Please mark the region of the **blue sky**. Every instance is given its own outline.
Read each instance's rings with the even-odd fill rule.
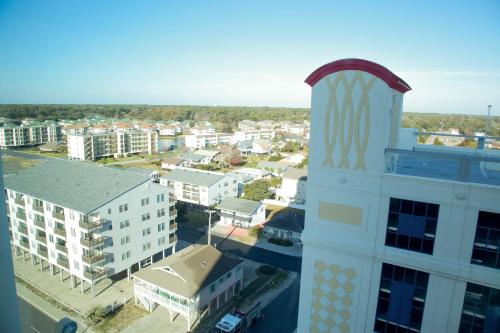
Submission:
[[[487,104],[493,104],[493,114],[500,115],[500,1],[355,1],[206,1],[16,1],[0,0],[0,103],[113,103],[278,106],[309,107],[311,89],[302,81],[314,70],[325,63],[341,58],[356,57],[375,61],[389,68],[408,82],[414,89],[405,95],[404,111],[485,114]]]

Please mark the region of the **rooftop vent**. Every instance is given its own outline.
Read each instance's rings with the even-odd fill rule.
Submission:
[[[202,261],[201,263],[201,267],[205,267],[203,268],[207,267],[207,261]]]

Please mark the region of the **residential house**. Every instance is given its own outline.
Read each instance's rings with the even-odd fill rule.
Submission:
[[[219,224],[224,225],[230,225],[242,228],[249,228],[262,223],[265,221],[265,207],[261,202],[239,198],[231,197],[227,197],[222,200],[216,208],[220,211],[220,219]]]
[[[184,159],[176,157],[167,157],[163,159],[161,164],[161,168],[167,170],[172,170],[179,166],[182,166],[184,162]]]
[[[256,154],[262,155],[264,154],[269,155],[272,151],[272,146],[270,141],[262,139],[257,139],[253,141],[251,153]]]
[[[306,198],[307,174],[307,166],[302,169],[290,167],[283,173],[282,179],[283,177],[282,183],[280,187],[276,193],[276,199],[288,203],[292,203],[300,205],[304,205]]]
[[[304,214],[294,212],[286,211],[288,212],[277,213],[271,217],[269,221],[264,224],[263,233],[265,237],[270,238],[286,239],[290,240],[295,243],[301,243],[301,237],[304,227]]]
[[[269,171],[275,176],[281,177],[286,170],[291,166],[291,164],[287,162],[279,161],[273,162],[275,161],[262,161],[257,164],[258,168]]]

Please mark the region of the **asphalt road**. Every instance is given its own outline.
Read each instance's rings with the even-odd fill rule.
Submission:
[[[19,310],[20,314],[21,326],[21,333],[50,333],[54,332],[56,321],[20,297],[18,297]]]
[[[264,316],[249,329],[249,332],[270,333],[291,333],[296,329],[297,325],[300,286],[301,258],[281,254],[263,249],[250,246],[242,243],[212,235],[212,244],[216,244],[218,249],[252,260],[272,265],[287,270],[299,273],[297,277],[290,286],[286,289],[266,307],[263,311]],[[181,222],[177,231],[179,239],[192,243],[207,243],[207,237],[206,233],[190,228],[183,228]]]

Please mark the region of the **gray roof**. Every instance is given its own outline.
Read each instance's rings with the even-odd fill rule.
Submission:
[[[287,162],[277,161],[262,161],[258,163],[258,167],[264,169],[268,169],[279,170],[284,171],[288,169],[286,168],[289,168],[291,164]]]
[[[5,187],[9,189],[47,201],[57,205],[85,213],[90,212],[112,199],[143,183],[148,182],[150,177],[113,168],[98,166],[94,164],[56,159],[47,159],[35,166],[4,177]]]
[[[307,176],[308,172],[307,167],[302,168],[304,169],[289,167],[284,173],[282,177],[283,178],[299,180],[303,181],[307,181]]]
[[[163,162],[168,164],[179,165],[183,162],[183,159],[182,159],[175,157],[167,157],[163,159]]]
[[[243,262],[242,260],[226,256],[220,251],[209,245],[204,245],[194,244],[153,264],[148,267],[133,274],[135,276],[168,291],[183,296],[187,298],[191,298],[210,285],[231,270]],[[167,266],[181,277],[160,269]]]
[[[200,154],[192,153],[185,153],[180,156],[182,159],[194,162],[199,162],[205,158],[206,156]]]
[[[164,175],[162,178],[173,181],[176,181],[195,185],[202,186],[210,186],[224,178],[224,175],[220,175],[211,173],[204,172],[200,170],[192,169],[183,169],[177,168],[172,171]]]
[[[223,210],[235,211],[236,212],[248,215],[253,215],[258,209],[261,205],[261,202],[246,199],[229,197],[225,197],[223,200],[216,208]]]
[[[271,220],[270,220],[264,224],[264,227],[272,227],[272,228],[285,230],[300,233],[302,233],[304,226],[304,215],[293,212],[286,211],[288,212],[277,213],[272,216]]]

